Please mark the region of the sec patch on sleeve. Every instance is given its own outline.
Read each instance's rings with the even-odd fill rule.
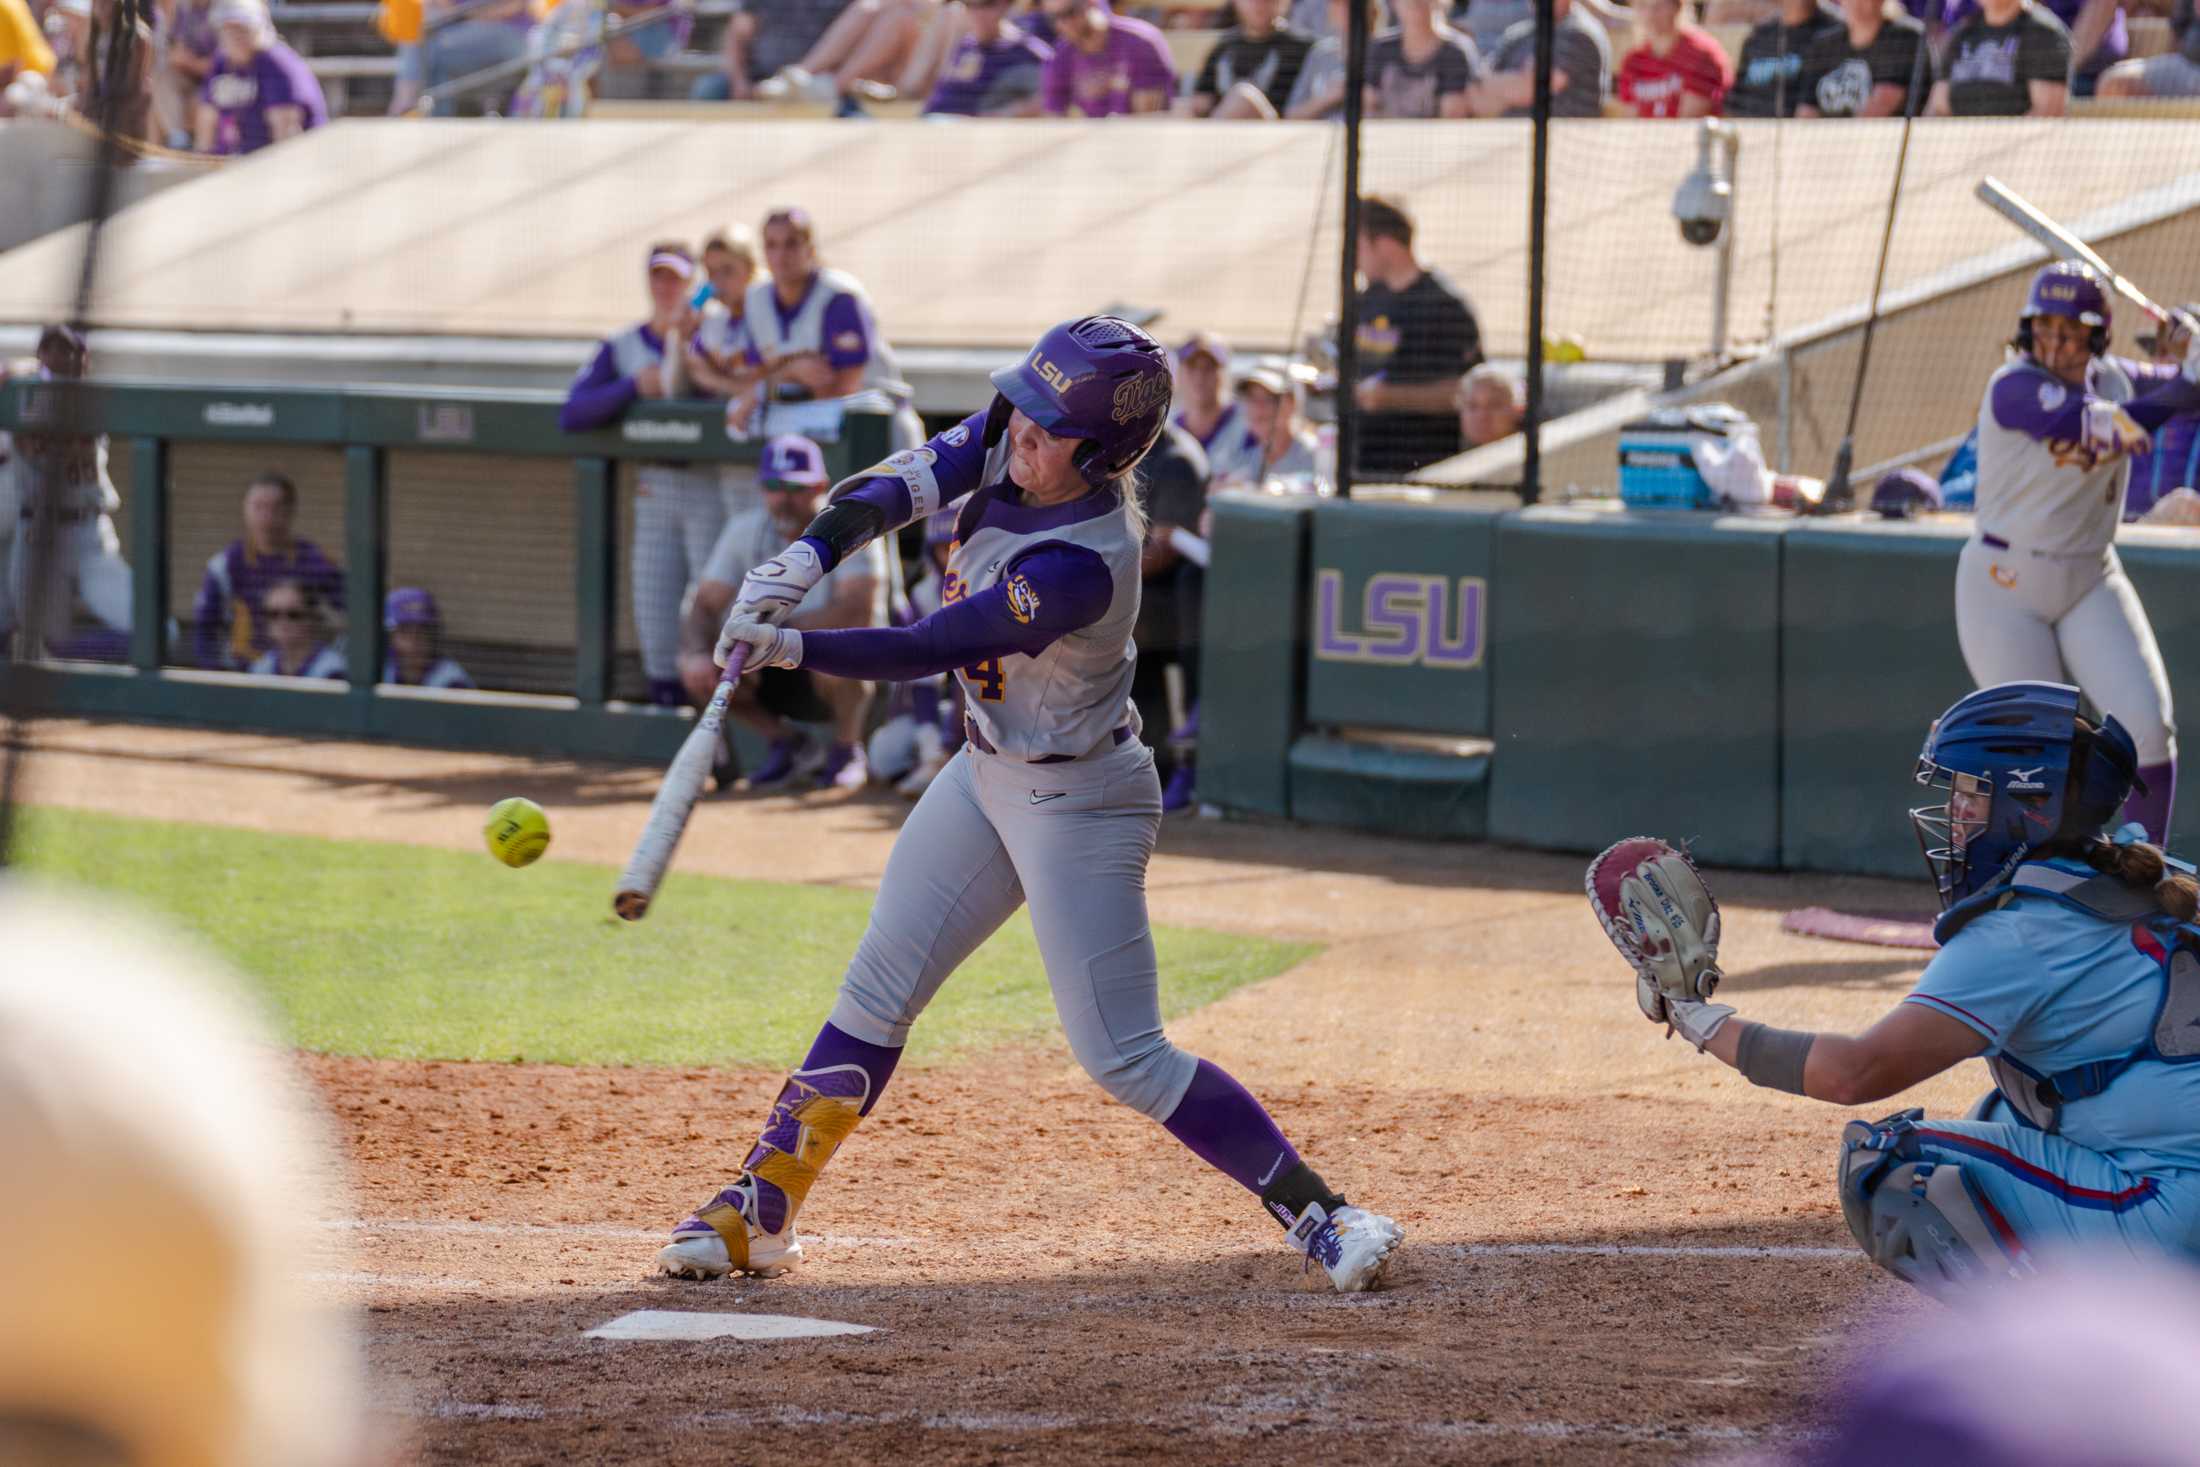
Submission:
[[[1026,577],[1021,574],[1014,574],[1005,584],[1005,593],[1010,614],[1019,624],[1030,625],[1039,611],[1040,604],[1038,596]]]

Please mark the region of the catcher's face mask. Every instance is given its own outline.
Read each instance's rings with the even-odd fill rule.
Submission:
[[[1921,758],[1916,777],[1920,784],[1950,792],[1947,803],[1911,809],[1909,814],[1944,908],[1974,888],[1971,878],[1973,851],[1988,826],[1993,797],[1991,783],[1982,776],[1955,771]]]

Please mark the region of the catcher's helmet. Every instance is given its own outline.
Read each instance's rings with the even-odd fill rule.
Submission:
[[[2084,708],[2075,686],[2021,680],[1982,688],[1953,704],[1929,731],[1915,771],[1919,784],[1950,791],[1950,803],[1909,811],[1944,906],[2000,882],[2027,854],[2056,842],[2095,836],[2113,819],[2139,781],[2134,740],[2114,717],[2093,718]]]
[[[2076,261],[2054,261],[2042,267],[2032,278],[2019,322],[2015,345],[2028,354],[2032,348],[2032,321],[2039,316],[2057,316],[2076,320],[2090,327],[2089,348],[2096,356],[2107,349],[2112,318],[2105,282],[2091,267]]]
[[[1130,470],[1148,453],[1166,423],[1174,393],[1169,352],[1142,328],[1119,318],[1096,314],[1067,322],[1048,331],[1023,359],[990,375],[999,393],[989,425],[989,439],[997,436],[1006,420],[1005,402],[1054,434],[1082,439],[1075,460],[1086,482],[1096,488]]]

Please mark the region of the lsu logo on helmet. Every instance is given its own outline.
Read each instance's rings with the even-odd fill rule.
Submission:
[[[1113,396],[1112,417],[1117,424],[1126,424],[1152,410],[1168,397],[1171,391],[1171,379],[1162,371],[1136,375],[1120,383]]]
[[[1010,614],[1019,624],[1030,625],[1039,611],[1040,601],[1034,589],[1023,575],[1018,574],[1011,577],[1005,584],[1005,593]]]

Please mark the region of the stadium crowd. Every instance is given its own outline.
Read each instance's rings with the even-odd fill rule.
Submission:
[[[1352,0],[1233,0],[1228,6],[1053,0],[381,0],[380,36],[395,48],[393,111],[477,109],[561,116],[599,71],[629,76],[644,95],[687,95],[697,101],[805,100],[853,118],[889,102],[928,116],[1334,118],[1343,111],[1343,34]],[[2072,98],[2200,97],[2200,29],[2193,0],[1555,0],[1554,115],[1566,117],[1842,117],[1895,115],[1912,104],[1925,116],[2061,115]],[[119,23],[119,0],[0,0],[0,116],[67,105],[89,115],[111,84],[125,134],[207,154],[245,154],[325,123],[331,111],[313,62],[278,36],[265,0],[153,0],[130,66],[113,79],[103,61]],[[1368,0],[1372,32],[1363,100],[1370,118],[1524,117],[1532,102],[1533,6],[1526,0]],[[594,15],[616,28],[605,40],[574,24]],[[502,67],[504,73],[477,89],[449,84]],[[577,60],[555,54],[576,33]]]

